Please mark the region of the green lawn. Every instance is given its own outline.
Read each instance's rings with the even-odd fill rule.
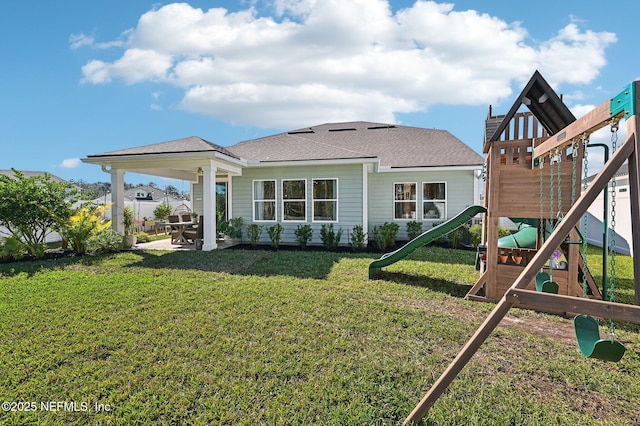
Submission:
[[[155,424],[384,425],[401,423],[494,306],[461,300],[478,276],[473,266],[475,253],[433,247],[419,250],[411,258],[386,269],[379,280],[367,280],[367,267],[374,255],[279,251],[141,252],[0,265],[0,400],[37,404],[37,411],[0,411],[0,424],[97,424],[106,425]],[[571,320],[515,309],[475,356],[425,418],[425,425],[588,425],[595,424],[628,425],[640,423],[640,339],[635,325],[619,324],[617,336],[627,345],[627,353],[620,363],[606,363],[582,358],[572,338]],[[618,256],[618,301],[632,301],[631,259]],[[59,411],[44,410],[40,403],[55,402],[46,406]],[[596,265],[598,254],[593,252],[589,261]],[[73,407],[54,404],[58,401],[77,404]]]

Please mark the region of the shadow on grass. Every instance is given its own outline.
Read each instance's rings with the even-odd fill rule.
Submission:
[[[445,293],[452,296],[463,298],[473,286],[471,285],[461,284],[441,279],[434,278],[426,275],[422,275],[408,274],[400,272],[390,272],[382,270],[375,278],[378,279],[393,282],[400,284],[427,288],[433,291],[438,292]]]
[[[299,278],[326,279],[329,275],[335,264],[345,257],[354,258],[373,258],[374,254],[361,253],[353,254],[314,251],[306,252],[302,251],[272,250],[218,250],[207,252],[200,251],[182,252],[162,252],[140,251],[135,253],[140,257],[138,261],[125,265],[129,267],[139,267],[161,269],[193,270],[251,276],[274,276],[281,275]]]

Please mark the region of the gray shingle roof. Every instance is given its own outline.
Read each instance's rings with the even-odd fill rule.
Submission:
[[[483,164],[483,158],[460,140],[447,131],[359,121],[357,122],[329,123],[238,143],[227,149],[239,157],[267,162],[336,159],[355,159],[380,158],[380,165],[398,168],[473,165]]]
[[[185,138],[136,147],[96,154],[87,156],[88,158],[133,155],[160,154],[194,152],[218,152],[235,158],[239,158],[226,148],[207,141],[201,138],[194,136]]]
[[[29,178],[35,176],[39,176],[43,177],[48,174],[51,180],[57,182],[66,182],[65,180],[59,177],[48,172],[37,171],[33,171],[17,170],[24,175],[25,178]],[[13,170],[0,170],[0,175],[6,175],[11,177],[15,177],[15,174]]]

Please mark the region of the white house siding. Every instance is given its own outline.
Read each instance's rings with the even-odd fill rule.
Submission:
[[[192,211],[198,213],[200,216],[204,210],[203,197],[203,183],[202,176],[198,176],[198,183],[193,183],[191,187],[191,202],[193,207]]]
[[[630,192],[628,175],[616,178],[616,236],[615,240],[617,252],[627,255],[633,255],[632,240]],[[591,213],[588,222],[588,230],[587,235],[589,243],[601,247],[603,238],[602,233],[603,228],[604,206],[604,194],[601,192],[589,208],[587,213]],[[611,205],[608,205],[609,214],[608,221],[608,225],[611,226]],[[612,187],[608,186],[609,198],[609,204],[611,204],[611,188]],[[609,227],[609,235],[611,231]]]
[[[340,244],[344,245],[348,243],[348,234],[354,225],[361,224],[363,219],[362,202],[362,164],[348,164],[346,165],[299,166],[281,167],[248,167],[243,170],[243,176],[232,176],[232,205],[233,217],[243,217],[245,226],[253,223],[253,206],[252,181],[257,180],[276,180],[276,212],[277,222],[281,223],[285,229],[282,240],[282,244],[297,244],[294,232],[298,225],[306,223],[312,225],[313,233],[310,245],[318,245],[322,243],[320,237],[320,230],[323,223],[313,222],[312,215],[312,179],[336,178],[338,182],[338,222],[333,223],[335,232],[342,227],[343,233]],[[307,222],[296,222],[282,221],[282,179],[306,179],[307,185],[306,198]],[[264,227],[260,242],[266,244],[271,243],[266,229],[276,222],[258,222],[254,222]],[[243,232],[243,240],[246,241],[246,232]]]
[[[430,229],[433,224],[441,223],[444,219],[422,220],[422,183],[446,182],[446,196],[447,206],[446,219],[450,219],[468,207],[474,204],[475,188],[474,170],[452,171],[414,171],[408,172],[396,171],[375,173],[369,174],[369,235],[372,239],[374,226],[383,224],[387,222],[395,222],[400,226],[398,240],[407,240],[406,224],[413,219],[394,219],[394,183],[417,183],[417,220],[423,222],[423,231]]]

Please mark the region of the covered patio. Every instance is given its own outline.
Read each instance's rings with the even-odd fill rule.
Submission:
[[[225,182],[231,186],[231,176],[240,176],[247,162],[222,147],[197,137],[189,137],[171,141],[91,155],[81,160],[86,163],[100,165],[103,171],[110,174],[112,197],[112,228],[119,233],[124,233],[123,217],[124,205],[124,175],[129,172],[187,181],[191,184],[192,207],[203,217],[203,250],[212,250],[217,248],[216,235],[217,223],[216,210],[216,182]],[[230,198],[232,192],[228,187],[227,193]],[[227,215],[231,218],[231,211],[227,211]],[[227,205],[230,210],[230,199]]]

